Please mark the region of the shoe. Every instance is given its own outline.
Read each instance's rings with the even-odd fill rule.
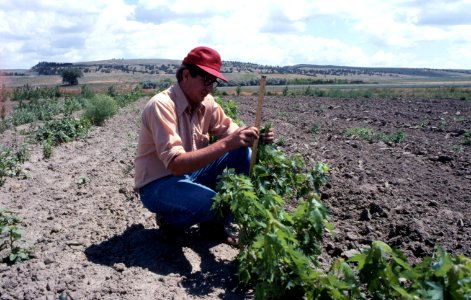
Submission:
[[[227,230],[224,226],[220,224],[216,224],[212,222],[199,223],[199,231],[202,236],[215,241],[226,244],[233,247],[237,248],[239,245],[239,241],[237,237]]]
[[[176,228],[169,224],[167,222],[163,216],[157,213],[156,214],[156,223],[159,228],[167,237],[174,238],[178,239],[183,237],[185,234],[185,230]]]

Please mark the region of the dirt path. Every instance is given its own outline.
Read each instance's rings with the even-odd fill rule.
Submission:
[[[74,299],[245,299],[252,296],[237,290],[235,259],[238,251],[226,245],[216,245],[196,237],[177,243],[167,240],[156,227],[153,215],[144,209],[132,191],[133,161],[137,137],[140,110],[147,100],[143,99],[123,110],[103,127],[95,129],[89,139],[65,144],[55,149],[52,159],[43,160],[41,146],[31,146],[31,158],[23,167],[28,176],[25,180],[9,178],[0,190],[0,207],[6,207],[17,213],[24,221],[27,240],[36,246],[36,258],[14,266],[0,265],[0,299],[55,299],[62,294]],[[471,130],[471,103],[463,101],[442,101],[415,99],[380,100],[376,99],[346,100],[339,99],[267,97],[263,118],[273,123],[279,140],[284,141],[283,150],[287,153],[301,153],[310,165],[323,160],[331,166],[332,172],[322,197],[332,213],[332,218],[337,234],[326,239],[324,260],[328,261],[340,256],[346,256],[378,239],[402,249],[412,261],[432,253],[435,244],[441,244],[449,251],[471,256],[471,208],[471,161],[470,146],[463,145],[463,130]],[[405,131],[406,140],[397,145],[346,138],[343,133],[345,128],[368,127],[381,132]],[[253,123],[256,97],[233,98],[239,104],[239,117],[247,123]],[[19,139],[15,133],[7,132],[0,137],[2,146]]]
[[[178,244],[166,240],[156,228],[153,214],[144,209],[132,191],[133,160],[136,142],[140,109],[145,100],[126,108],[102,128],[97,128],[88,140],[69,143],[54,149],[53,158],[43,161],[40,147],[33,148],[31,160],[24,165],[29,178],[25,180],[9,179],[1,189],[0,206],[12,209],[22,218],[26,227],[26,239],[35,245],[37,258],[12,267],[0,264],[1,283],[0,288],[1,299],[39,299],[45,296],[55,300],[62,293],[69,295],[72,299],[189,299],[203,296],[209,299],[230,293],[235,284],[234,266],[231,262],[237,254],[236,250],[225,245],[213,245],[197,239]]]

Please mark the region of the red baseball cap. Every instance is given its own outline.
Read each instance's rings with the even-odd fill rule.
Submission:
[[[194,48],[190,51],[184,59],[182,63],[185,64],[192,64],[197,66],[206,72],[226,82],[228,80],[219,72],[222,65],[221,57],[217,51],[211,48],[203,46]]]

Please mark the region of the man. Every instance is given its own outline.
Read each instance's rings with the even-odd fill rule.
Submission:
[[[227,220],[220,220],[211,209],[217,178],[226,167],[248,175],[250,166],[251,146],[254,140],[259,138],[259,130],[255,127],[239,127],[228,117],[210,94],[217,85],[218,79],[228,82],[220,72],[222,62],[218,52],[208,47],[197,47],[190,51],[183,61],[176,74],[177,82],[168,89],[152,97],[145,107],[141,117],[141,130],[139,136],[137,154],[135,161],[135,188],[139,190],[140,199],[145,207],[156,214],[159,227],[172,234],[198,224],[202,233],[210,234],[214,238],[232,245],[237,243],[236,238],[229,234],[225,227]],[[271,130],[264,139],[268,142],[273,141],[273,133]],[[209,145],[209,135],[215,136],[218,140]]]

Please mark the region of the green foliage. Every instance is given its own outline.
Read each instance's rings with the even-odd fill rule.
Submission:
[[[241,92],[241,86],[239,86],[241,85],[237,86],[236,91],[236,95],[239,96],[240,96]]]
[[[24,233],[21,227],[20,228],[21,221],[16,215],[9,211],[2,208],[0,208],[0,257],[1,261],[5,263],[12,264],[19,263],[28,259],[32,256],[32,248],[24,248],[18,245],[19,242],[23,242],[22,237]]]
[[[220,97],[216,96],[217,97],[214,97],[216,103],[222,108],[226,115],[236,122],[236,123],[239,122],[238,117],[238,110],[236,102],[232,100],[224,100]]]
[[[124,107],[129,104],[136,101],[137,100],[142,96],[141,90],[139,86],[137,86],[130,92],[122,94],[118,94],[115,96],[115,100],[118,106],[120,107]]]
[[[471,131],[467,131],[464,133],[464,137],[463,144],[466,145],[471,145]]]
[[[328,167],[320,162],[314,169],[306,171],[304,160],[299,156],[287,157],[271,145],[261,145],[257,162],[250,178],[243,175],[236,175],[232,170],[226,170],[221,177],[213,208],[222,213],[230,210],[240,228],[239,234],[241,251],[238,258],[239,264],[239,277],[244,284],[254,284],[256,298],[264,299],[278,298],[295,293],[303,294],[303,288],[308,278],[318,277],[312,266],[317,265],[316,257],[320,254],[320,246],[325,228],[330,226],[327,222],[327,211],[320,201],[319,189],[326,179]],[[299,204],[294,212],[285,211],[285,199],[296,199]]]
[[[49,139],[42,141],[43,150],[43,154],[44,158],[49,158],[52,156],[53,152],[53,145],[52,138],[49,138]]]
[[[10,126],[16,126],[37,121],[48,121],[63,113],[64,116],[69,116],[74,112],[82,109],[84,102],[82,98],[72,97],[66,97],[64,100],[56,99],[55,98],[38,100],[37,98],[27,102],[20,100],[17,109],[3,121],[5,129]]]
[[[310,131],[313,135],[317,135],[320,132],[321,128],[321,124],[319,123],[315,123],[315,125],[314,123],[310,129]]]
[[[461,255],[452,256],[447,253],[441,248],[438,249],[433,257],[425,257],[419,264],[414,267],[410,266],[406,261],[404,254],[390,247],[382,242],[377,241],[372,243],[371,248],[350,258],[350,262],[355,263],[358,269],[360,282],[364,284],[374,299],[471,299],[471,260]]]
[[[51,88],[47,87],[36,87],[34,88],[27,84],[21,87],[17,87],[13,90],[11,98],[13,101],[24,100],[32,100],[45,99],[56,98],[61,97],[61,93],[58,86],[52,87]]]
[[[5,183],[6,177],[17,177],[21,175],[22,171],[19,165],[23,163],[28,159],[29,155],[28,150],[24,144],[22,147],[15,152],[8,148],[4,149],[0,149],[0,187]]]
[[[82,71],[78,68],[73,68],[69,67],[62,70],[61,73],[63,83],[70,85],[78,85],[78,78],[81,78],[83,75]]]
[[[406,136],[403,131],[399,131],[389,134],[382,133],[376,132],[372,129],[368,128],[346,128],[344,134],[347,138],[358,138],[366,140],[371,142],[376,141],[381,141],[389,143],[399,143],[405,140]]]
[[[80,96],[84,98],[88,99],[92,98],[95,94],[87,85],[82,85],[84,86],[81,86]]]
[[[86,137],[91,126],[91,122],[87,119],[65,118],[63,119],[59,119],[46,122],[44,126],[36,130],[34,134],[37,142],[42,142],[44,147],[54,146],[77,139]]]
[[[104,124],[105,121],[113,116],[117,113],[118,109],[118,105],[115,100],[111,97],[106,95],[98,94],[89,99],[85,107],[85,110],[83,114],[83,117],[89,120],[94,125],[100,126]]]
[[[116,86],[112,85],[108,87],[107,90],[107,95],[111,97],[115,97],[117,96],[117,92],[115,87]]]
[[[284,96],[287,96],[288,94],[288,90],[289,92],[288,87],[289,86],[285,86],[285,87],[282,92],[283,97]]]

